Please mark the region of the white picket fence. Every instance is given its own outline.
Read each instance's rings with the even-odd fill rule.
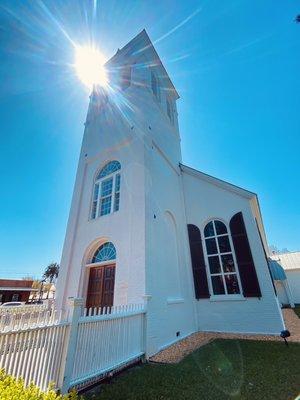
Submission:
[[[31,324],[16,324],[6,325],[4,330],[0,333],[0,368],[4,368],[8,374],[23,378],[27,386],[32,381],[43,390],[47,390],[51,382],[64,393],[72,387],[82,387],[102,378],[115,371],[120,369],[143,356],[145,347],[145,324],[146,312],[143,305],[130,305],[101,309],[82,310],[82,299],[74,299],[72,311],[68,319],[63,319],[60,313],[45,314],[45,317],[35,321]]]
[[[87,380],[91,380],[107,374],[111,371],[122,366],[143,355],[144,351],[144,309],[142,305],[130,305],[127,307],[122,307],[113,309],[110,314],[105,314],[93,316],[86,316],[79,319],[78,334],[74,363],[70,385],[75,386]]]
[[[45,307],[40,309],[28,310],[24,312],[10,313],[8,312],[0,314],[0,332],[11,331],[9,330],[25,329],[31,327],[50,325],[56,323],[62,319],[61,313],[58,313],[55,309],[47,310]]]
[[[45,304],[25,304],[27,305],[15,306],[10,306],[0,307],[0,316],[10,314],[18,314],[43,311],[43,310],[47,310],[47,305]]]
[[[57,325],[31,328],[30,329],[5,332],[0,334],[0,365],[7,373],[16,377],[22,377],[27,385],[32,382],[39,386],[42,390],[46,390],[51,382],[59,389],[62,385],[63,379],[61,367],[63,363],[64,354],[68,338],[69,328],[69,324],[61,324]]]

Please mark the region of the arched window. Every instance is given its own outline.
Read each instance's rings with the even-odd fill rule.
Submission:
[[[222,221],[216,220],[211,221],[205,226],[204,233],[208,265],[208,270],[210,277],[212,291],[213,295],[231,295],[240,294],[240,287],[238,274],[231,246],[231,243],[226,225]]]
[[[97,263],[106,261],[115,260],[116,258],[116,250],[112,242],[107,242],[103,244],[96,250],[96,251],[92,259],[92,263]]]
[[[94,219],[101,216],[106,215],[119,210],[120,200],[120,174],[121,164],[117,161],[111,161],[104,166],[97,175],[94,187],[92,207],[91,214],[91,218]]]

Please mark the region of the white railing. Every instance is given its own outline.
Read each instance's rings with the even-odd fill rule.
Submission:
[[[70,385],[73,386],[102,375],[105,375],[111,371],[142,356],[144,352],[144,309],[143,305],[130,305],[109,309],[109,313],[103,313],[103,310],[99,310],[97,314],[93,316],[88,315],[79,319],[78,336],[73,370]]]
[[[3,323],[3,329],[0,333],[0,369],[4,368],[8,374],[18,377],[22,377],[27,385],[32,381],[42,389],[46,390],[51,382],[65,394],[70,387],[78,387],[87,384],[95,379],[100,379],[112,371],[117,370],[139,358],[144,354],[145,312],[143,305],[130,305],[100,309],[82,309],[82,299],[72,299],[73,306],[68,320],[62,319],[61,314],[54,311],[47,311],[42,315],[33,318],[16,313],[9,323]]]

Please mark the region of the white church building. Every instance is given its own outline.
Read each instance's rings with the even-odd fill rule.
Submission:
[[[179,96],[146,32],[142,31],[106,63],[109,80],[109,87],[95,89],[91,95],[63,252],[57,288],[57,308],[66,309],[69,297],[82,297],[87,307],[98,307],[147,302],[147,353],[151,355],[173,342],[197,331],[216,331],[279,334],[285,327],[267,261],[267,244],[257,194],[196,170],[182,163],[180,137],[176,104]]]

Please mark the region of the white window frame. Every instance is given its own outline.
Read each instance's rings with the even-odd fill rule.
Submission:
[[[90,210],[90,219],[93,220],[109,215],[120,210],[120,200],[121,180],[121,171],[120,169],[99,179],[96,179],[94,182],[92,194],[92,200]],[[111,195],[109,195],[101,197],[101,186],[102,182],[111,179],[112,179],[112,191]],[[101,200],[108,197],[111,196],[110,212],[106,214],[100,215],[101,205]],[[98,183],[98,191],[97,200],[96,213],[94,218],[93,216],[93,211],[94,195],[95,187]],[[117,175],[119,175],[120,177],[120,187],[118,192],[115,192]],[[118,210],[115,210],[115,203],[116,193],[119,193],[119,206]]]
[[[209,220],[205,222],[203,226],[202,233],[202,238],[205,257],[206,271],[208,279],[208,283],[210,294],[210,301],[235,300],[245,300],[243,295],[243,291],[237,262],[232,240],[231,235],[228,224],[223,220],[217,217]],[[218,235],[214,226],[215,233],[215,236],[209,236],[205,237],[204,231],[206,226],[211,222],[214,224],[214,221],[219,221],[223,223],[226,227],[227,233],[222,234]],[[237,277],[237,279],[240,293],[236,294],[228,294],[224,275],[234,275],[234,273]],[[234,264],[235,272],[224,273],[223,270],[221,258],[222,255],[230,255],[231,253],[233,260]],[[212,280],[212,276],[217,276],[221,274],[225,292],[225,294],[215,294],[213,290]],[[209,264],[209,257],[218,255],[221,269],[221,273],[211,274]],[[217,238],[222,236],[228,236],[229,241],[231,249],[231,252],[220,253],[219,244]],[[212,254],[208,254],[206,246],[206,240],[212,238],[216,239],[217,253]]]

